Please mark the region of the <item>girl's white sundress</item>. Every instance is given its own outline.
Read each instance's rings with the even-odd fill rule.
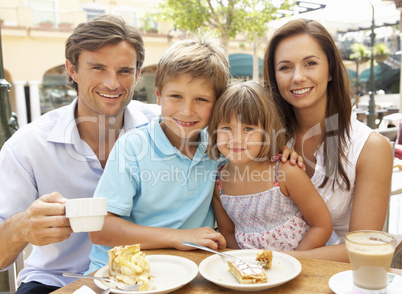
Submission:
[[[235,235],[237,243],[241,249],[266,249],[278,251],[285,250],[292,250],[296,249],[306,233],[310,228],[299,209],[290,197],[285,196],[280,190],[278,179],[279,156],[276,156],[271,160],[276,162],[275,179],[274,186],[269,190],[255,194],[232,196],[224,194],[220,173],[224,165],[220,165],[216,181],[220,193],[220,197],[222,205],[226,212],[233,222],[235,226]]]

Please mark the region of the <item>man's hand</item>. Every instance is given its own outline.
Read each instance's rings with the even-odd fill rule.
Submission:
[[[72,232],[69,221],[65,216],[65,208],[64,203],[67,201],[59,193],[56,192],[44,195],[31,204],[31,206],[22,214],[22,222],[26,224],[22,232],[26,242],[39,246],[41,246],[63,241],[69,237]]]
[[[287,162],[288,159],[291,165],[296,165],[296,164],[305,171],[306,169],[303,158],[299,155],[293,150],[292,150],[285,145],[280,148],[282,155],[281,161],[284,163]]]

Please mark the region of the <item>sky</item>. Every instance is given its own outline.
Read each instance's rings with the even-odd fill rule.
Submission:
[[[386,24],[394,24],[400,20],[400,11],[397,10],[393,1],[369,0],[306,0],[306,2],[326,4],[327,5],[324,9],[306,13],[300,14],[300,17],[303,17],[315,19],[319,21],[328,28],[330,26],[336,26],[338,30],[346,31],[349,29],[370,28],[373,16],[372,7],[374,7],[375,22],[376,26]]]

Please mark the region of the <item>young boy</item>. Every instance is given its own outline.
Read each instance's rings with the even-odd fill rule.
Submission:
[[[156,95],[161,106],[162,122],[155,122],[144,128],[128,133],[117,141],[110,155],[117,159],[108,161],[93,197],[106,197],[108,202],[108,211],[102,231],[90,233],[91,242],[95,243],[90,254],[91,264],[88,273],[106,265],[108,260],[107,251],[112,246],[141,243],[141,249],[168,248],[187,250],[192,249],[181,244],[185,241],[193,242],[216,249],[226,247],[226,241],[221,234],[213,230],[214,218],[211,203],[218,161],[211,160],[205,152],[208,141],[205,129],[208,125],[215,102],[227,86],[229,73],[226,55],[219,41],[206,35],[198,35],[176,43],[168,49],[159,62],[155,75]]]

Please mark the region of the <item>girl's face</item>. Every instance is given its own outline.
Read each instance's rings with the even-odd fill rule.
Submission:
[[[217,131],[217,147],[221,154],[227,158],[229,162],[238,164],[243,163],[247,163],[258,160],[257,156],[259,155],[264,143],[264,131],[260,126],[243,124],[239,122],[236,115],[231,116],[230,123],[225,123],[221,122],[218,126]]]
[[[280,94],[286,101],[292,105],[295,110],[307,109],[311,108],[316,111],[321,111],[325,110],[327,98],[327,85],[331,78],[329,74],[329,66],[326,55],[316,40],[308,34],[300,34],[285,39],[280,42],[276,48],[274,57],[275,75],[276,80]]]

